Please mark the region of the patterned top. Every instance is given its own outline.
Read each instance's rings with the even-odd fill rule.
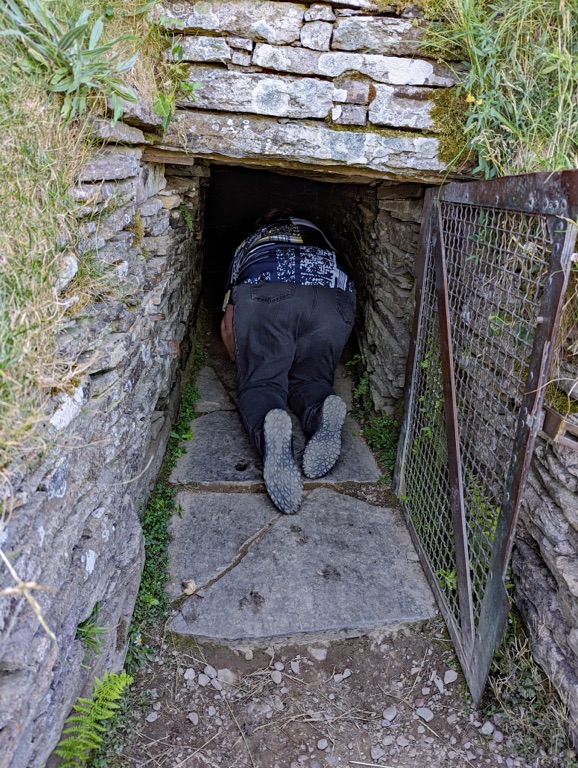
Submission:
[[[292,217],[280,219],[260,229],[241,243],[236,251],[230,268],[225,301],[225,305],[229,300],[231,288],[240,284],[255,284],[261,282],[277,282],[332,287],[354,292],[354,285],[346,273],[338,267],[336,252],[322,231],[316,225],[306,220]]]

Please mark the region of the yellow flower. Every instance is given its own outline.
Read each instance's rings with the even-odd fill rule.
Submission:
[[[480,99],[479,98],[476,102],[476,105],[479,106],[482,104],[482,100]]]
[[[466,101],[468,103],[473,103],[476,101],[474,96],[470,93],[467,94]]]

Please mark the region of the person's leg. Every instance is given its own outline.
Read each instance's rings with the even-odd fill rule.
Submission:
[[[310,437],[303,456],[303,471],[307,477],[316,478],[323,476],[333,467],[339,456],[341,448],[341,432],[346,414],[346,404],[334,393],[333,385],[336,368],[353,326],[355,307],[355,294],[345,292],[338,289],[314,288],[313,311],[306,326],[301,328],[297,338],[295,360],[289,375],[289,404],[299,417],[305,434]]]
[[[295,345],[295,286],[291,284],[262,283],[254,286],[248,285],[237,286],[234,291],[233,333],[236,351],[238,386],[238,406],[241,417],[251,439],[262,455],[264,462],[263,475],[268,494],[279,510],[287,514],[295,513],[302,502],[302,478],[294,460],[292,446],[292,424],[287,409],[288,372],[293,360]]]
[[[287,410],[288,373],[293,361],[295,349],[294,318],[294,306],[295,284],[261,283],[257,285],[239,285],[233,291],[234,312],[233,317],[233,333],[236,353],[237,371],[237,402],[242,421],[254,445],[262,453],[262,432],[265,416],[270,410],[277,409]]]

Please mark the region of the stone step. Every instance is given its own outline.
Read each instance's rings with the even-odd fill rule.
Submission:
[[[170,482],[179,485],[193,485],[206,489],[221,489],[225,486],[252,488],[262,481],[262,460],[250,442],[229,397],[213,369],[207,367],[201,370],[196,381],[201,397],[196,411],[202,413],[191,424],[193,439],[182,444],[185,449],[170,477]],[[323,484],[337,484],[346,482],[363,483],[377,482],[381,474],[374,458],[362,436],[360,427],[352,417],[348,416],[344,425],[341,456],[334,468],[323,479]],[[297,419],[293,416],[295,457],[299,467],[306,440]],[[347,403],[351,402],[346,378],[338,372],[336,379],[337,391]]]
[[[201,493],[182,491],[176,495],[182,512],[172,522],[173,541],[170,547],[171,595],[175,598],[181,591],[181,582],[192,579],[205,589],[185,599],[168,626],[171,632],[243,647],[267,643],[360,636],[374,630],[393,630],[405,625],[426,620],[436,615],[435,605],[408,533],[396,510],[374,506],[323,487],[306,492],[304,503],[296,516],[278,515],[265,494]]]

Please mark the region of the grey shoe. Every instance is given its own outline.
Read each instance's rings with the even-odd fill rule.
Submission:
[[[292,422],[288,413],[280,409],[275,409],[268,412],[265,418],[263,431],[264,443],[264,467],[263,472],[266,489],[272,501],[279,510],[286,514],[294,514],[298,509],[301,503],[303,495],[303,484],[301,475],[294,461],[292,450]]]
[[[306,477],[313,479],[320,478],[329,472],[338,460],[341,449],[341,434],[346,415],[347,409],[345,402],[339,396],[333,395],[326,398],[322,406],[320,423],[316,431],[307,444],[303,456],[303,471]]]

